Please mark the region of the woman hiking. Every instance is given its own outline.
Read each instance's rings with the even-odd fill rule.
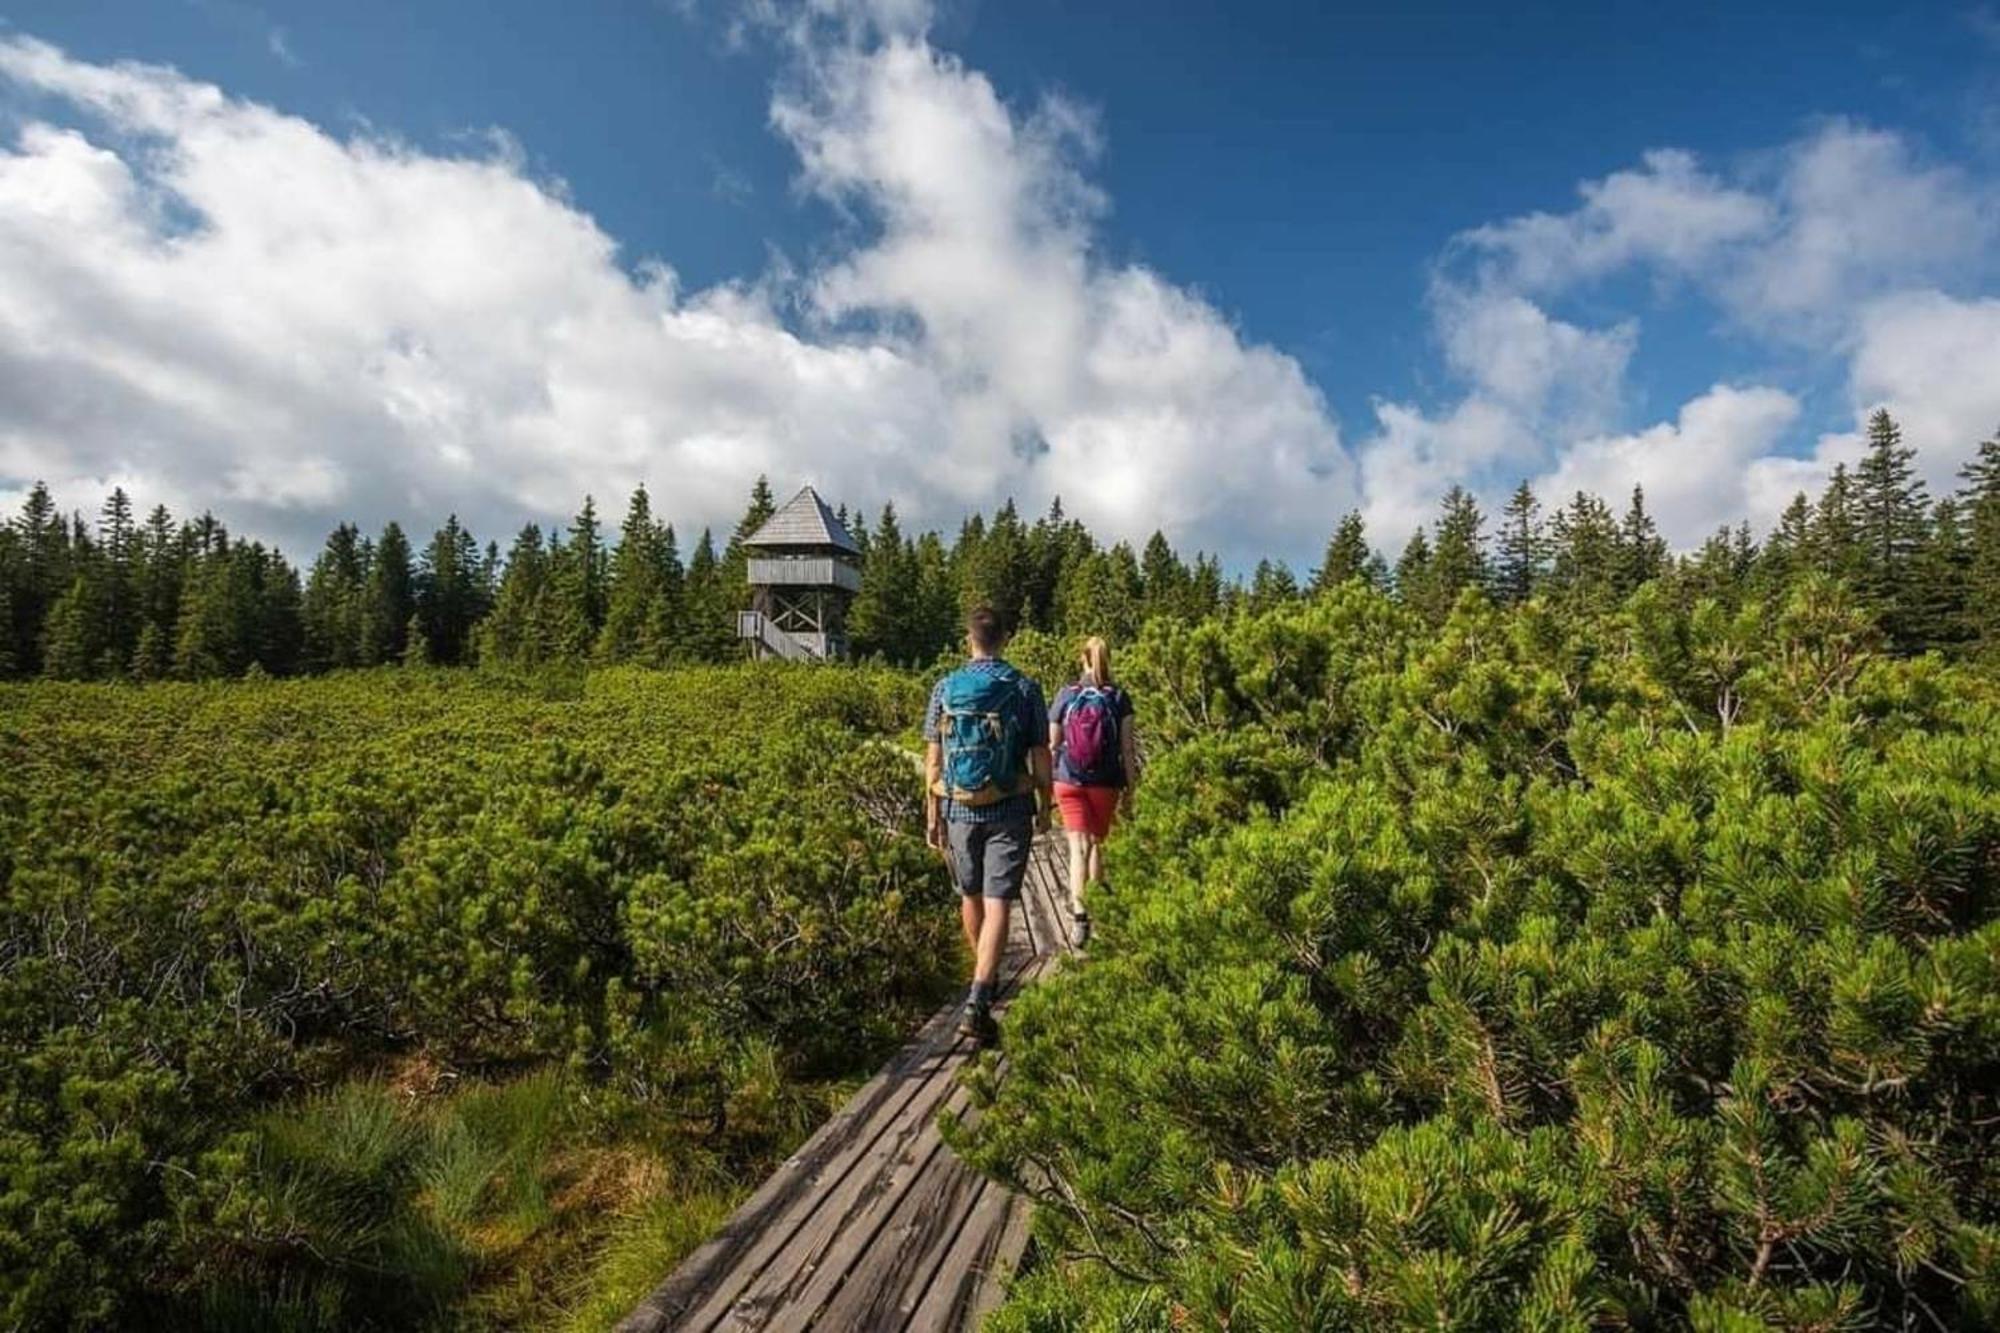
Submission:
[[[1078,680],[1062,688],[1050,710],[1049,743],[1055,757],[1054,795],[1069,842],[1070,940],[1078,950],[1088,944],[1091,922],[1084,902],[1087,886],[1103,882],[1102,847],[1118,811],[1128,808],[1137,767],[1133,704],[1113,680],[1108,645],[1095,635],[1083,644]]]

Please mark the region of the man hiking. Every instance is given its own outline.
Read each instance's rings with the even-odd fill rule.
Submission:
[[[961,896],[961,919],[974,959],[973,978],[958,1030],[984,1047],[998,1038],[991,1010],[1008,929],[1010,905],[1019,898],[1035,831],[1048,829],[1052,779],[1047,710],[1041,686],[998,657],[1007,637],[994,610],[983,606],[971,611],[966,623],[967,664],[942,679],[932,692],[925,718],[927,835],[931,845],[947,853]]]

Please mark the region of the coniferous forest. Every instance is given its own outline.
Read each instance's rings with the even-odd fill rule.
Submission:
[[[893,509],[839,514],[864,548],[867,577],[849,626],[857,656],[924,666],[955,645],[963,607],[986,602],[1018,629],[1130,640],[1147,620],[1266,610],[1360,577],[1434,624],[1473,587],[1503,606],[1540,596],[1568,610],[1603,607],[1656,580],[1678,604],[1767,594],[1810,570],[1847,583],[1898,654],[1984,652],[1999,636],[1993,592],[2000,582],[2000,441],[1984,442],[1953,495],[1929,497],[1893,419],[1878,412],[1860,465],[1838,468],[1817,499],[1800,494],[1761,542],[1745,525],[1718,531],[1695,552],[1670,554],[1636,488],[1629,498],[1537,497],[1524,481],[1497,516],[1456,487],[1391,562],[1372,548],[1358,513],[1333,523],[1321,564],[1302,574],[1269,559],[1232,581],[1212,555],[1183,556],[1158,532],[1138,552],[1124,542],[1104,545],[1057,504],[1031,524],[1010,503],[967,520],[955,536],[905,534]],[[775,511],[771,486],[760,478],[741,520],[722,546],[704,529],[688,551],[643,488],[633,495],[614,536],[589,498],[566,529],[527,525],[506,546],[482,541],[451,515],[419,548],[395,521],[372,538],[350,523],[335,528],[303,577],[277,550],[232,536],[209,514],[184,522],[158,507],[141,520],[126,493],[114,490],[93,525],[37,485],[0,536],[0,617],[14,632],[0,647],[0,676],[64,679],[207,679],[248,674],[291,675],[379,665],[668,665],[736,660],[732,614],[744,600],[743,540]]]
[[[448,518],[429,540],[340,526],[302,577],[277,551],[115,496],[91,523],[37,489],[1,537],[0,837],[0,1326],[245,1329],[606,1328],[723,1217],[960,978],[951,886],[924,845],[909,759],[927,681],[953,647],[963,607],[986,601],[1020,629],[1012,656],[1054,684],[1086,632],[1111,638],[1143,729],[1146,768],[1130,822],[1111,841],[1090,954],[1017,1000],[953,1147],[1039,1202],[1033,1258],[991,1326],[1006,1330],[1962,1329],[2000,1325],[2000,438],[1982,444],[1951,495],[1928,495],[1892,419],[1876,415],[1864,457],[1762,534],[1731,527],[1692,551],[1669,550],[1642,496],[1514,497],[1494,515],[1459,488],[1399,553],[1377,552],[1358,516],[1333,516],[1321,565],[1228,576],[1214,557],[1101,542],[1057,508],[1030,523],[1008,504],[949,535],[904,533],[893,509],[844,515],[866,550],[852,670],[733,664],[746,537],[773,511],[762,482],[732,534],[684,540],[638,493],[613,533],[591,502],[559,533],[527,526],[503,550]]]

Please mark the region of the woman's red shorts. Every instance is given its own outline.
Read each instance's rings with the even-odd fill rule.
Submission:
[[[1122,792],[1120,788],[1105,786],[1085,786],[1059,782],[1054,785],[1055,798],[1065,829],[1085,832],[1099,839],[1108,837]]]

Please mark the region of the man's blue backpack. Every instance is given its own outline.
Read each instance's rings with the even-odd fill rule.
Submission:
[[[1029,789],[1031,780],[1026,771],[1026,755],[1030,745],[1022,727],[1022,677],[1010,666],[1002,664],[990,669],[961,669],[944,678],[938,734],[944,759],[938,793],[962,805],[977,806],[991,804]]]

